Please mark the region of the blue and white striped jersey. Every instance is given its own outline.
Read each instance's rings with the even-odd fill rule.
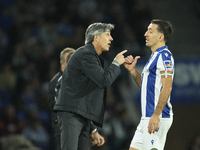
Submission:
[[[151,117],[157,105],[159,97],[162,87],[161,78],[165,77],[168,78],[172,78],[173,80],[174,72],[174,60],[172,55],[167,46],[166,46],[159,48],[153,53],[143,69],[142,76],[141,89],[140,87],[141,93],[141,108],[142,118]],[[168,101],[161,115],[162,118],[168,118],[172,117],[173,114],[172,110],[172,106],[170,102],[170,96],[168,100]]]

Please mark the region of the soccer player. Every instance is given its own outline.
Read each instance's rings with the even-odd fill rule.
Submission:
[[[166,44],[173,31],[171,24],[167,21],[158,19],[153,19],[144,35],[146,38],[146,46],[150,47],[152,54],[150,58],[147,62],[141,74],[135,68],[137,61],[140,57],[138,56],[134,58],[132,56],[128,56],[124,65],[131,74],[138,87],[140,87],[141,93],[141,119],[134,136],[131,142],[129,150],[163,150],[165,144],[167,133],[171,126],[173,118],[172,106],[170,103],[170,95],[172,88],[172,84],[174,72],[174,59]]]

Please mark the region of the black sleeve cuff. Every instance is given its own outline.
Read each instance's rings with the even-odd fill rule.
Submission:
[[[90,134],[91,134],[97,131],[97,127],[94,125],[92,121],[91,120],[90,127]]]

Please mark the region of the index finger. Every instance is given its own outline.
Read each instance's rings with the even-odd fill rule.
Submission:
[[[123,50],[125,51],[120,52],[120,54],[123,54],[127,52],[127,50]]]

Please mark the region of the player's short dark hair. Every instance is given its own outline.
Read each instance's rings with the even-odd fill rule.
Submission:
[[[164,34],[164,38],[165,42],[167,42],[172,34],[173,34],[173,29],[172,25],[169,21],[158,19],[154,19],[150,22],[153,24],[157,24],[158,26],[157,30],[162,33]]]

